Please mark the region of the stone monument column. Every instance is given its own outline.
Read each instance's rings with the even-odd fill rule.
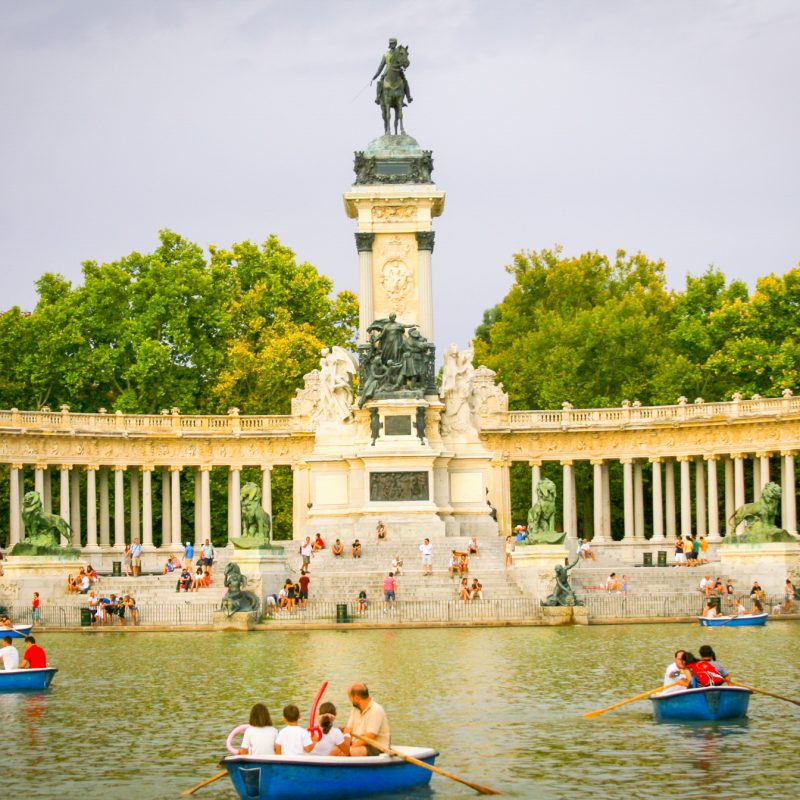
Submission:
[[[793,534],[797,534],[797,522],[796,505],[795,484],[794,463],[795,451],[781,451],[782,464],[783,466],[782,494],[784,499],[783,512],[783,528]]]
[[[360,309],[359,343],[368,343],[367,326],[375,319],[373,299],[373,260],[372,249],[375,237],[375,233],[365,232],[356,232],[355,237],[359,261],[359,301]]]
[[[419,323],[422,334],[430,341],[434,341],[433,322],[432,277],[432,255],[434,247],[435,231],[418,231],[416,235],[418,250],[419,280]]]
[[[272,519],[272,500],[271,481],[272,465],[262,465],[262,508]]]
[[[71,465],[61,465],[60,470],[59,514],[64,521],[69,525],[71,522],[70,515],[70,477]],[[61,539],[61,546],[67,546],[67,539],[62,534]]]
[[[140,538],[141,544],[140,523],[140,492],[139,471],[139,467],[131,467],[129,474],[130,500],[130,539],[131,544],[135,538]]]
[[[71,543],[74,548],[80,548],[82,539],[81,522],[80,470],[76,468],[71,471],[70,478],[70,509]]]
[[[745,502],[745,487],[744,464],[744,454],[732,454],[734,466],[734,509],[740,508]],[[744,526],[744,522],[740,527],[741,528],[735,532],[739,533]]]
[[[671,459],[667,459],[664,464],[665,468],[665,491],[666,523],[666,537],[668,541],[675,541],[677,533],[676,524],[676,507],[675,488],[674,461]]]
[[[561,461],[562,471],[562,523],[565,534],[567,538],[573,538],[577,533],[575,522],[575,514],[576,508],[574,486],[573,462],[569,460]]]
[[[717,543],[721,541],[719,526],[718,480],[717,471],[717,462],[720,456],[714,455],[707,455],[705,459],[707,463],[708,477],[707,485],[708,509],[708,541],[712,543]]]
[[[766,484],[770,482],[770,457],[772,455],[768,452],[760,452],[756,454],[759,461],[759,479],[758,496],[759,498]]]
[[[201,465],[199,469],[200,473],[200,511],[201,525],[200,530],[201,540],[204,542],[206,538],[210,539],[211,535],[210,483],[210,477],[211,465]]]
[[[650,459],[652,466],[652,512],[653,540],[659,542],[665,538],[663,514],[662,467],[663,459],[658,457]]]
[[[43,509],[44,511],[44,475],[47,468],[47,464],[36,464],[34,468],[34,489],[39,495],[42,501]]]
[[[88,465],[85,467],[86,473],[86,522],[87,542],[85,551],[92,552],[98,550],[97,525],[97,502],[96,477],[98,469],[98,465]]]
[[[230,466],[229,471],[228,517],[229,519],[228,540],[241,537],[241,466]]]
[[[125,546],[125,514],[124,491],[124,474],[127,468],[123,465],[114,465],[113,469],[114,475],[114,549],[118,550],[124,550]]]
[[[706,537],[707,533],[707,509],[706,502],[705,465],[703,459],[698,459],[695,463],[695,499],[696,521],[695,533],[696,537]]]
[[[642,540],[644,539],[645,524],[644,517],[644,497],[643,474],[643,469],[641,461],[634,461],[634,536]]]
[[[145,550],[150,550],[154,548],[153,535],[152,502],[152,473],[155,468],[151,465],[144,465],[141,467],[142,473],[142,545]]]
[[[624,539],[629,540],[634,536],[634,502],[633,479],[633,461],[629,458],[624,458],[620,460],[623,466],[624,519]]]
[[[108,467],[101,467],[99,471],[99,486],[100,500],[99,505],[100,527],[100,548],[108,548],[110,544],[109,511],[109,492]]]
[[[724,527],[726,535],[732,532],[731,522],[735,509],[734,476],[734,464],[731,456],[727,456],[724,461],[724,476],[725,486],[724,490],[725,510],[725,523]]]
[[[172,549],[180,550],[182,547],[182,532],[180,482],[181,466],[171,465],[169,469],[171,476],[171,541]]]
[[[542,463],[541,460],[536,459],[528,462],[531,469],[531,506],[537,502],[537,486],[541,479],[541,467]]]
[[[11,464],[9,472],[10,476],[9,494],[10,498],[9,541],[9,549],[21,540],[22,529],[21,518],[21,512],[22,500],[20,490],[20,482],[19,478],[22,468],[22,464]]]
[[[592,541],[596,544],[605,544],[605,533],[604,512],[603,469],[604,463],[602,459],[599,460],[595,459],[590,462],[593,467],[593,519],[594,535]]]
[[[678,456],[677,460],[680,464],[680,536],[685,537],[691,536],[692,531],[692,519],[691,512],[692,508],[691,485],[691,456]]]
[[[194,479],[194,542],[196,546],[201,545],[203,541],[201,527],[202,529],[201,498],[201,471],[196,467]]]

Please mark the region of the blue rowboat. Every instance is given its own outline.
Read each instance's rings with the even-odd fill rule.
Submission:
[[[57,670],[57,668],[47,667],[45,668],[6,670],[0,670],[0,692],[29,691],[41,691],[49,687]]]
[[[656,722],[733,720],[745,717],[747,713],[751,691],[743,688],[730,686],[715,686],[675,691],[651,696],[654,714]]]
[[[14,625],[12,629],[0,625],[0,639],[8,636],[12,638],[23,638],[28,635],[29,635],[32,628],[32,624],[27,625]]]
[[[737,615],[729,615],[710,617],[699,617],[700,624],[704,627],[717,627],[728,626],[732,627],[753,626],[762,626],[766,624],[768,613],[751,615],[749,614]]]
[[[226,768],[238,794],[244,800],[342,800],[376,794],[403,791],[428,784],[432,776],[431,771],[397,758],[383,754],[379,756],[359,757],[309,756],[299,757],[273,756],[252,757],[248,756],[227,756],[221,764]],[[438,752],[430,748],[393,746],[397,752],[433,765]]]

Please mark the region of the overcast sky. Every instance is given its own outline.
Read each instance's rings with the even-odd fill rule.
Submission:
[[[679,289],[687,273],[700,274],[711,263],[752,285],[759,275],[785,272],[800,261],[800,3],[793,0],[606,0],[405,0],[398,2],[282,0],[72,0],[61,2],[0,0],[0,144],[3,164],[0,200],[0,308],[35,303],[34,279],[51,270],[77,281],[83,259],[107,261],[156,247],[158,230],[166,226],[203,245],[265,239],[270,232],[335,280],[336,288],[358,289],[354,223],[345,216],[341,195],[353,183],[352,154],[383,131],[372,88],[366,88],[391,35],[410,46],[408,76],[415,100],[406,113],[407,131],[434,154],[436,184],[447,193],[445,214],[437,221],[434,278],[435,338],[440,354],[451,341],[466,345],[486,309],[501,300],[511,281],[503,269],[516,251],[563,245],[566,252],[638,250],[667,262],[670,285]]]

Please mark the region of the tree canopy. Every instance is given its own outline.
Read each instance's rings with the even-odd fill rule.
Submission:
[[[619,406],[626,399],[647,404],[674,403],[679,396],[712,400],[730,399],[731,393],[777,395],[784,388],[797,386],[800,361],[800,268],[760,279],[752,296],[743,282],[727,282],[723,274],[712,266],[700,277],[687,277],[684,291],[668,291],[663,262],[618,251],[613,259],[593,251],[573,258],[558,249],[517,253],[508,269],[515,282],[502,302],[486,312],[475,336],[476,361],[496,370],[515,408],[554,408],[567,400],[577,407]]]
[[[261,246],[246,241],[224,250],[211,246],[208,260],[200,247],[165,229],[155,250],[147,255],[136,252],[109,264],[83,263],[83,284],[74,287],[60,275],[46,274],[37,281],[38,302],[32,314],[15,307],[0,316],[0,407],[38,408],[66,403],[75,411],[96,411],[99,407],[131,413],[156,413],[164,408],[179,407],[182,413],[224,413],[233,405],[245,413],[287,413],[294,390],[302,384],[302,375],[317,365],[322,346],[351,344],[357,327],[357,298],[349,291],[332,296],[332,282],[308,263],[297,263],[294,253],[271,235]]]

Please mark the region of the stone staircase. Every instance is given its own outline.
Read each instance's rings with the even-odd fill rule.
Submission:
[[[164,575],[142,575],[138,577],[122,577],[102,576],[93,589],[99,597],[109,597],[112,593],[118,596],[129,595],[135,599],[138,606],[184,604],[188,601],[194,603],[219,605],[225,590],[223,585],[222,570],[215,570],[212,585],[196,592],[175,592],[179,573]],[[86,606],[88,595],[72,594],[58,598],[56,602],[62,606]]]
[[[403,560],[403,572],[398,578],[397,602],[414,601],[445,601],[458,599],[459,577],[449,577],[448,566],[451,550],[465,551],[470,537],[448,537],[433,542],[433,575],[423,575],[419,542],[388,538],[381,541],[362,539],[362,558],[356,559],[351,558],[349,544],[343,557],[334,557],[330,550],[330,542],[326,541],[326,549],[315,554],[312,558],[309,574],[311,581],[309,589],[310,599],[341,603],[355,600],[361,589],[366,590],[372,602],[383,599],[382,585],[390,570],[393,557],[399,554]],[[482,585],[484,599],[510,599],[524,596],[510,572],[504,568],[504,541],[499,537],[479,538],[480,557],[472,556],[468,579],[478,578]],[[295,581],[299,578],[302,560],[299,554],[300,541],[296,540],[285,545],[291,578]]]

